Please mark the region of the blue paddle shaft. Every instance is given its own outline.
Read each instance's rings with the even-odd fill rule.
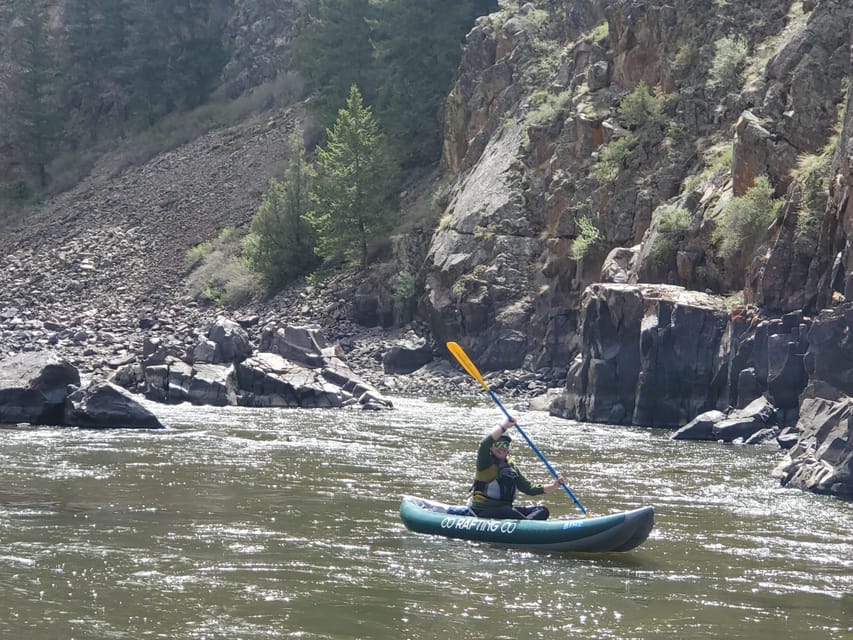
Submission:
[[[545,457],[521,427],[516,422],[515,427],[523,437],[527,443],[540,459],[554,478],[558,478],[558,474]],[[581,503],[565,483],[562,483],[561,486],[584,515],[587,515],[587,511]],[[508,419],[513,421],[512,417],[491,389],[488,389],[487,393]]]

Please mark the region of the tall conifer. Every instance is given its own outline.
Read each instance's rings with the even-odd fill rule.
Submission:
[[[370,239],[386,236],[395,207],[396,180],[395,173],[377,123],[370,109],[365,106],[359,89],[353,84],[344,109],[340,110],[334,126],[327,131],[327,143],[318,150],[318,183],[315,193],[316,206],[314,217],[320,234],[319,253],[325,257],[358,258],[363,269],[367,264]]]

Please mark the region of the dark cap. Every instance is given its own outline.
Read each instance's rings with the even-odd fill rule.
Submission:
[[[512,438],[508,435],[507,434],[503,434],[495,441],[501,441],[512,442]]]

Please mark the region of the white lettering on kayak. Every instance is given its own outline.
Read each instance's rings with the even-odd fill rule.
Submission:
[[[500,529],[502,533],[512,534],[515,530],[518,524],[514,521],[508,521],[506,522],[502,522]]]
[[[466,517],[459,517],[450,516],[443,518],[440,525],[442,529],[451,529],[498,532],[511,534],[517,529],[517,523],[513,521],[504,521]]]

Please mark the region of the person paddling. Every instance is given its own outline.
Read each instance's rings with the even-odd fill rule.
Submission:
[[[509,455],[512,438],[506,433],[517,424],[514,419],[508,418],[483,439],[478,448],[476,470],[469,506],[479,518],[546,520],[550,515],[549,510],[543,505],[513,506],[517,490],[532,496],[552,493],[559,490],[564,481],[563,476],[559,474],[547,485],[533,485],[523,474]]]

